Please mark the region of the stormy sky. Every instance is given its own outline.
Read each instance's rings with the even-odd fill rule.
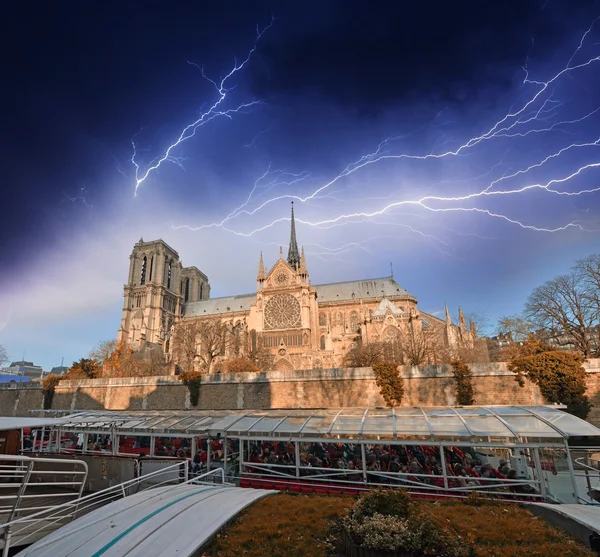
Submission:
[[[322,1],[318,2],[106,2],[12,3],[2,21],[3,88],[2,183],[0,210],[0,340],[14,361],[24,356],[47,368],[84,357],[97,341],[116,337],[131,248],[138,239],[163,239],[178,251],[185,265],[195,265],[210,277],[213,296],[253,292],[260,250],[271,266],[288,242],[290,201],[295,200],[299,242],[305,246],[312,283],[389,276],[391,262],[396,280],[418,299],[423,311],[438,313],[446,300],[453,310],[486,312],[492,325],[502,315],[519,312],[532,288],[565,271],[579,258],[598,251],[600,200],[600,72],[600,3],[596,1],[543,0],[430,2]]]

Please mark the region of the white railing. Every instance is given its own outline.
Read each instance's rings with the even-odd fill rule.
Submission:
[[[577,485],[578,483],[578,502],[590,505],[600,505],[600,447],[571,447],[570,449],[573,460],[573,471]]]
[[[80,500],[88,474],[88,466],[84,461],[71,459],[61,459],[30,457],[19,455],[1,455],[0,460],[0,522],[0,536],[4,541],[3,557],[7,557],[12,529],[3,527],[3,523],[8,524],[18,521],[25,522],[33,515],[46,512],[56,506],[56,499]]]
[[[80,497],[76,500],[46,508],[26,517],[14,519],[0,525],[0,531],[3,531],[5,540],[2,557],[7,557],[11,540],[18,537],[19,545],[32,542],[61,527],[75,518],[92,511],[113,501],[147,490],[174,483],[178,485],[205,483],[201,480],[213,475],[220,476],[220,483],[226,486],[224,471],[220,468],[186,479],[188,475],[188,461],[178,461],[177,463],[100,491]],[[162,481],[156,481],[160,475],[167,477]]]

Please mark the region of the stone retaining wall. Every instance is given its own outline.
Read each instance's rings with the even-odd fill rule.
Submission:
[[[200,388],[199,409],[238,409],[301,408],[385,406],[371,368],[346,368],[338,369],[227,374],[218,374],[207,377]],[[191,408],[188,389],[174,376],[158,377],[116,378],[70,381],[62,381],[57,388],[53,399],[52,408],[66,410],[178,410]],[[537,387],[527,382],[523,388],[519,387],[505,363],[475,364],[471,366],[476,403],[481,405],[502,404],[539,404],[544,402]],[[424,366],[420,367],[402,367],[401,372],[405,387],[403,406],[426,406],[451,405],[455,403],[455,383],[450,366]],[[41,409],[43,396],[38,384],[0,385],[0,416],[27,416],[31,410]],[[585,365],[588,376],[588,393],[594,405],[589,420],[600,425],[600,360],[589,360]]]

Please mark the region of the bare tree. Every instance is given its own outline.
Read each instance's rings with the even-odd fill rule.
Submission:
[[[200,329],[198,321],[185,322],[185,321],[176,325],[172,347],[174,359],[182,368],[185,372],[193,371],[198,353],[198,348]]]
[[[595,330],[589,332],[595,355],[599,355],[600,351],[600,254],[594,254],[578,262],[575,268],[575,272],[578,273],[583,284],[584,296],[587,301],[595,326]]]
[[[480,311],[472,311],[464,314],[465,319],[465,323],[468,328],[472,330],[479,336],[483,336],[488,334],[490,329],[490,320],[486,312]]]
[[[96,360],[102,364],[108,360],[111,355],[117,347],[117,341],[113,339],[114,340],[108,340],[102,341],[96,344],[90,351],[88,357],[92,359]]]
[[[500,337],[504,338],[518,344],[524,342],[533,332],[535,328],[534,324],[526,316],[520,315],[514,315],[510,316],[504,316],[499,319],[496,330],[496,334]]]
[[[375,364],[384,360],[385,348],[385,343],[381,342],[372,342],[363,344],[358,343],[348,351],[344,359],[344,364],[349,367],[371,367]]]
[[[209,320],[202,320],[197,322],[197,330],[198,348],[197,355],[201,362],[202,367],[208,371],[212,371],[212,365],[216,358],[226,355],[228,346],[231,340],[231,335],[226,325],[216,318]]]
[[[412,320],[406,327],[399,331],[399,338],[402,357],[401,362],[414,366],[423,364],[427,362],[427,357],[430,353],[432,348],[429,343],[432,338],[432,326],[428,325],[423,325],[416,329]]]
[[[4,346],[0,345],[0,366],[3,366],[9,359],[8,354]]]
[[[536,288],[528,298],[526,306],[526,316],[538,327],[544,329],[550,340],[556,345],[566,347],[573,347],[581,352],[584,357],[589,357],[598,351],[597,337],[593,339],[590,334],[598,319],[598,310],[590,300],[589,286],[585,274],[576,268],[569,274],[557,277]]]
[[[447,342],[445,328],[445,324],[432,319],[427,319],[422,321],[420,327],[414,326],[414,323],[410,323],[406,328],[401,330],[400,335],[400,340],[403,357],[403,361],[409,365],[418,365],[434,363],[449,363],[453,358],[453,353]]]
[[[243,342],[244,350],[243,348],[242,355],[253,363],[260,371],[265,371],[273,369],[274,359],[274,355],[267,349],[264,346],[263,336],[254,330],[248,331],[244,331]]]

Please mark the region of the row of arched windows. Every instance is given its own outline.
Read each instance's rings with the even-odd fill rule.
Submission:
[[[347,323],[348,323],[350,333],[351,332],[356,332],[360,324],[360,317],[358,311],[351,311],[348,317]],[[339,326],[344,326],[345,316],[342,312],[338,312],[333,316],[332,325]],[[327,326],[327,315],[324,313],[319,313],[319,326]]]

